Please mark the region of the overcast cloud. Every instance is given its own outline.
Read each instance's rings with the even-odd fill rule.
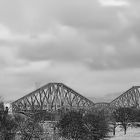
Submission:
[[[140,46],[140,27],[139,29],[140,21],[140,1],[136,0],[58,0],[23,0],[25,1],[14,0],[10,1],[6,0],[0,0],[0,78],[1,76],[0,85],[1,96],[2,96],[7,100],[14,100],[34,90],[36,83],[41,86],[42,85],[51,82],[63,82],[75,90],[88,97],[102,97],[111,93],[122,92],[134,85],[140,85]]]

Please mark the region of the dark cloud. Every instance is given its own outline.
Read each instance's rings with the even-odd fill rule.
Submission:
[[[139,59],[140,61],[140,46],[139,48],[140,40],[140,31],[139,26],[140,22],[139,9],[139,0],[124,0],[130,4],[126,5],[103,5],[97,0],[89,0],[88,2],[84,0],[70,0],[72,1],[60,0],[51,1],[43,0],[39,1],[37,0],[23,1],[13,0],[12,2],[6,1],[0,1],[0,69],[1,67],[0,75],[4,80],[0,81],[1,91],[7,95],[14,95],[18,97],[25,93],[24,89],[33,90],[35,87],[35,82],[41,82],[43,84],[56,81],[65,83],[82,93],[90,94],[92,96],[100,94],[117,92],[123,86],[127,88],[132,84],[136,84],[140,82],[140,79],[138,78],[140,66]]]
[[[33,41],[15,43],[18,47],[19,52],[18,53],[19,58],[28,60],[29,61],[52,60],[57,61],[77,61],[86,65],[93,69],[111,69],[132,68],[139,67],[139,46],[139,18],[138,14],[130,12],[134,9],[134,3],[127,7],[106,7],[102,6],[96,1],[89,1],[89,3],[84,1],[68,2],[63,1],[63,5],[61,2],[56,2],[52,2],[48,4],[52,7],[52,11],[49,7],[49,14],[50,12],[54,23],[47,27],[49,30],[45,30],[45,34],[50,33],[54,38],[48,41],[38,41],[38,35],[34,35],[37,37],[29,38]],[[48,16],[47,11],[43,14],[41,19],[44,19],[46,14],[48,18]],[[108,51],[107,46],[111,46]],[[40,3],[41,6],[44,3]],[[42,27],[42,22],[40,22],[40,23]],[[139,10],[137,7],[136,11]]]

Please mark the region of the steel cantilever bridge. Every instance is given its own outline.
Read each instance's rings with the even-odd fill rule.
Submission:
[[[115,109],[121,107],[131,107],[140,108],[140,86],[134,86],[122,94],[118,97],[114,99],[114,100],[109,103],[97,103],[93,106],[96,108],[101,109],[111,109],[109,110]]]
[[[131,88],[109,103],[94,103],[90,100],[73,90],[67,86],[61,83],[50,83],[38,89],[19,99],[13,102],[12,104],[12,108],[13,112],[22,112],[20,111],[26,112],[30,112],[38,110],[44,110],[54,112],[59,109],[64,108],[73,109],[82,109],[80,108],[88,109],[92,108],[95,109],[95,108],[100,110],[102,109],[106,109],[122,107],[134,107],[139,108],[140,106],[140,86],[135,86]]]
[[[61,83],[50,83],[38,89],[19,99],[17,100],[12,103],[12,108],[13,112],[19,112],[23,111],[26,112],[30,112],[40,110],[44,110],[53,112],[64,107],[69,109],[74,108],[76,109],[83,108],[87,109],[95,105],[94,104],[94,103],[85,97],[81,95],[67,86]]]

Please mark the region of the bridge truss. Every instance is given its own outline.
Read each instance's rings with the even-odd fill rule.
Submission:
[[[53,112],[59,109],[64,108],[72,109],[73,108],[78,109],[83,108],[88,109],[94,106],[94,103],[85,97],[78,93],[73,90],[67,86],[61,83],[50,83],[36,90],[21,98],[17,100],[12,103],[12,111],[15,112],[32,112],[37,111],[44,110],[48,111]]]
[[[132,107],[136,108],[140,108],[140,86],[134,86],[122,94],[118,97],[114,99],[114,100],[109,103],[96,103],[94,106],[95,109],[102,110],[108,110],[113,111],[113,110],[118,108],[121,107],[129,108]]]
[[[94,103],[85,97],[73,90],[67,86],[61,83],[50,83],[46,85],[45,85],[38,89],[21,98],[17,100],[12,103],[12,108],[13,112],[28,112],[41,111],[39,110],[45,111],[54,112],[58,110],[63,108],[68,109],[84,109],[88,110],[92,109],[101,110],[113,110],[120,107],[131,107],[140,108],[140,86],[134,86],[109,103],[102,102],[100,103]]]
[[[100,110],[105,110],[110,112],[111,110],[111,112],[116,109],[120,107],[131,108],[129,107],[140,108],[140,86],[134,86],[131,88],[109,103],[103,102],[95,103],[93,107],[93,109]]]
[[[101,102],[99,103],[95,103],[95,105],[93,107],[94,109],[99,110],[104,110],[109,107],[110,104],[105,102]]]
[[[139,108],[140,106],[140,86],[134,86],[128,90],[115,99],[111,102],[110,103],[110,107],[112,108],[127,107],[132,107]]]

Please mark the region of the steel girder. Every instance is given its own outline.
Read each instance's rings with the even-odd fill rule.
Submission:
[[[94,105],[94,109],[101,110],[103,110],[109,107],[109,103],[103,102],[99,102],[101,103],[97,103]]]
[[[111,102],[110,103],[110,108],[113,109],[121,107],[134,107],[139,108],[140,106],[140,86],[134,86],[128,90],[115,99]]]
[[[22,112],[20,111],[26,112],[30,112],[40,110],[44,110],[53,112],[61,108],[74,108],[78,109],[83,108],[91,108],[94,104],[93,102],[76,92],[67,86],[61,83],[50,83],[36,90],[21,98],[17,100],[12,103],[12,108],[13,112]]]
[[[67,86],[61,83],[50,83],[36,90],[21,98],[17,100],[12,103],[12,108],[13,112],[19,112],[23,111],[26,112],[30,111],[29,112],[37,110],[55,111],[57,110],[64,107],[65,108],[78,109],[82,108],[91,109],[98,109],[100,110],[105,109],[109,110],[108,109],[113,110],[120,107],[134,107],[139,108],[140,106],[140,86],[134,86],[109,103],[103,103],[105,102],[95,104],[91,101],[73,90]]]
[[[111,112],[117,108],[122,107],[131,107],[140,108],[140,86],[134,86],[128,90],[115,99],[109,103],[101,102],[102,103],[97,103],[94,105],[94,109],[101,110],[111,111]]]

